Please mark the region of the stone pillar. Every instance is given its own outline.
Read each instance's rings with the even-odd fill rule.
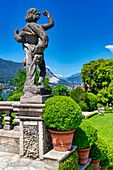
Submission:
[[[42,115],[43,111],[42,108],[46,105],[44,104],[30,104],[26,103],[22,104],[20,103],[18,104],[13,105],[13,109],[14,111],[18,111],[19,115],[20,123],[20,155],[23,156],[28,157],[34,159],[38,158],[43,159],[43,155],[49,150],[53,148],[52,147],[50,135],[48,131],[45,126],[45,124],[42,117],[39,116]]]

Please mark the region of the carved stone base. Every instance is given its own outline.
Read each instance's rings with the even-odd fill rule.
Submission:
[[[36,104],[40,104],[45,103],[45,102],[48,98],[54,96],[52,95],[35,95],[37,96],[32,96],[30,97],[26,96],[22,96],[20,99],[20,103],[27,103]]]

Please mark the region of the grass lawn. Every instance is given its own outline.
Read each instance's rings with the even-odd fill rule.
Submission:
[[[96,127],[98,130],[98,134],[102,137],[110,144],[113,146],[113,113],[105,113],[104,116],[102,116],[96,115],[88,119],[96,126]]]

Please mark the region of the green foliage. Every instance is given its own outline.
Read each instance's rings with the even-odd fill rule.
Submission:
[[[95,94],[91,93],[87,93],[86,99],[85,100],[89,111],[93,111],[93,110],[97,109],[97,98]]]
[[[73,140],[73,144],[78,146],[76,147],[79,149],[85,149],[91,147],[97,139],[97,130],[93,124],[88,120],[82,120],[81,124],[80,125],[75,131]]]
[[[98,139],[93,145],[90,151],[90,156],[89,157],[94,160],[100,160],[102,163],[103,165],[105,160],[106,163],[108,167],[109,162],[108,153],[108,151],[106,143],[103,138],[102,139],[99,135]]]
[[[68,91],[66,86],[64,85],[57,85],[55,89],[53,89],[52,94],[55,95],[68,95],[69,93],[69,91]]]
[[[113,78],[112,71],[113,73],[113,59],[109,59],[105,60],[104,59],[100,59],[96,61],[92,61],[89,63],[87,63],[83,65],[83,68],[81,72],[82,81],[84,82],[85,91],[89,90],[88,89],[88,85],[90,86],[91,92],[97,94],[99,90],[104,89],[102,88],[108,87],[111,82]]]
[[[80,124],[82,120],[82,113],[80,107],[74,100],[69,97],[65,96],[55,96],[46,100],[44,110],[43,108],[44,113],[43,114],[43,118],[47,127],[49,127],[51,129],[64,131],[67,130],[71,130],[77,128]]]
[[[85,103],[86,102],[81,100],[79,103],[80,106],[82,111],[87,111],[88,109],[87,104]]]
[[[23,94],[23,92],[18,92],[20,93],[17,92],[15,93],[14,93],[11,95],[12,94],[8,95],[7,100],[8,101],[20,101],[20,98]]]
[[[94,112],[90,114],[85,116],[85,118],[89,118],[94,116],[94,115],[98,114],[98,112]]]
[[[60,162],[59,166],[59,170],[78,170],[79,169],[78,164],[78,155],[76,150],[75,152],[74,152],[68,157],[64,160],[65,161]]]
[[[72,89],[70,93],[70,97],[78,103],[82,100],[83,101],[85,101],[85,96],[86,98],[85,91],[79,87],[75,88],[77,89]]]
[[[0,101],[3,101],[3,98],[1,86],[0,88]]]
[[[20,97],[24,94],[23,93],[24,84],[26,80],[26,71],[24,70],[19,69],[19,71],[17,73],[18,77],[17,75],[13,80],[15,86],[17,87],[13,93],[9,93],[9,94],[6,99],[8,101],[20,101]],[[47,89],[52,90],[52,89],[49,85],[49,79],[46,77],[44,80],[44,84]],[[37,68],[36,73],[35,81],[37,86],[38,86],[39,75],[39,71]]]
[[[102,107],[103,107],[103,104],[99,103],[97,103],[97,108]]]
[[[93,170],[93,165],[91,163],[88,167],[87,166],[85,170]]]

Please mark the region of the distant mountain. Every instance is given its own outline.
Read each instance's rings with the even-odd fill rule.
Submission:
[[[23,71],[24,67],[23,63],[14,62],[9,60],[4,60],[0,58],[0,83],[4,83],[9,82],[10,84],[12,83],[12,79],[16,76],[16,74],[20,67]],[[59,84],[63,84],[68,86],[73,85],[80,85],[81,83],[81,74],[79,73],[77,73],[67,78],[61,77],[60,75],[60,78],[55,75],[51,72],[49,68],[46,68],[46,75],[48,76],[50,80],[50,84],[56,85]]]
[[[3,83],[8,82],[12,82],[12,80],[16,75],[16,74],[19,69],[19,68],[24,69],[23,63],[19,63],[8,60],[4,60],[0,58],[0,82]]]
[[[74,85],[81,85],[82,83],[81,73],[77,73],[75,74],[74,74],[71,76],[65,79],[66,81]]]

